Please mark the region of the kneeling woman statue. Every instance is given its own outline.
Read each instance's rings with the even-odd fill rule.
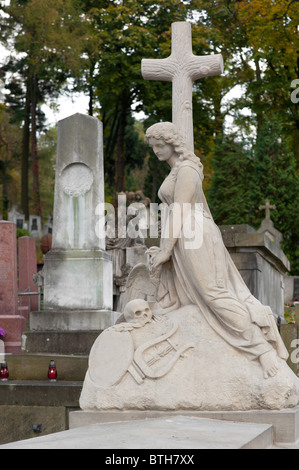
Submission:
[[[277,357],[287,360],[288,353],[281,339],[270,307],[262,305],[250,292],[243,280],[224,245],[220,231],[213,220],[202,189],[203,167],[198,157],[187,149],[177,129],[171,122],[153,124],[146,132],[146,140],[160,161],[167,161],[171,170],[161,186],[158,195],[162,202],[169,208],[168,217],[168,234],[164,237],[162,232],[160,248],[154,247],[149,250],[151,257],[151,268],[153,272],[161,270],[157,301],[161,309],[168,312],[190,304],[197,305],[212,328],[229,344],[245,354],[251,359],[259,359],[265,378],[276,376],[278,369]],[[190,230],[183,230],[188,222],[200,243],[190,243]],[[174,210],[175,206],[181,208],[181,214]],[[189,207],[187,218],[183,209]]]

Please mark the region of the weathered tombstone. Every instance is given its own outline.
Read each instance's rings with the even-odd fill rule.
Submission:
[[[47,221],[44,225],[42,234],[45,236],[49,234],[51,235],[53,231],[53,219],[51,215],[48,215],[47,217]]]
[[[14,223],[15,224],[17,229],[26,229],[27,227],[25,220],[25,215],[22,213],[14,206],[8,213],[8,220]]]
[[[41,238],[42,231],[42,227],[41,218],[40,216],[33,215],[29,215],[29,232],[31,237],[36,238]]]
[[[25,294],[22,296],[20,296],[21,300],[21,307],[29,306],[29,311],[34,311],[38,310],[38,295],[26,295],[26,293],[31,292],[38,292],[38,287],[34,283],[33,279],[33,275],[37,273],[37,268],[36,245],[35,239],[27,236],[19,237],[18,242],[19,279],[19,292]]]
[[[219,226],[221,231],[224,243],[230,254],[235,264],[251,293],[264,305],[269,305],[276,316],[282,321],[284,316],[284,284],[285,274],[290,270],[290,263],[281,248],[279,243],[269,236],[268,225],[265,229],[265,232],[255,230],[251,227],[245,224],[238,225],[227,225]],[[277,231],[276,239],[283,239],[277,236],[282,234]]]
[[[21,336],[26,327],[26,320],[18,311],[18,297],[17,274],[17,266],[16,227],[14,223],[6,221],[1,221],[0,224],[0,327],[4,329],[6,336],[5,344],[7,353],[15,353],[21,351]]]
[[[95,230],[97,221],[96,208],[104,202],[104,186],[102,136],[102,124],[98,119],[82,114],[76,114],[59,122],[56,168],[53,224],[52,249],[45,255],[43,272],[44,276],[44,311],[30,313],[30,330],[100,330],[113,324],[112,305],[112,263],[110,257],[105,251],[105,238],[99,238]]]

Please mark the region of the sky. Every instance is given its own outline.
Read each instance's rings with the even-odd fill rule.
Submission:
[[[42,105],[42,110],[45,114],[47,119],[47,126],[51,127],[55,126],[59,121],[76,113],[88,114],[88,106],[89,98],[83,94],[78,93],[74,93],[71,97],[62,95],[55,104],[52,108],[51,105],[46,104]]]

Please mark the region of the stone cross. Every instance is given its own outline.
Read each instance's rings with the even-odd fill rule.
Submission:
[[[276,206],[274,205],[270,205],[270,203],[268,199],[266,199],[265,204],[266,205],[263,205],[259,206],[259,210],[265,210],[265,218],[268,220],[270,220],[270,210],[272,209],[276,209]]]
[[[217,75],[223,73],[223,62],[221,54],[202,56],[195,56],[192,52],[192,41],[191,24],[187,22],[177,22],[172,24],[172,51],[170,57],[163,59],[142,59],[142,74],[144,79],[170,81],[172,82],[172,121],[180,131],[189,149],[194,151],[193,124],[192,99],[192,87],[194,81],[203,77]]]

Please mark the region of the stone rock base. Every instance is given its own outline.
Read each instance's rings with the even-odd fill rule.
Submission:
[[[297,406],[299,402],[299,380],[286,363],[279,359],[279,370],[275,377],[264,379],[262,369],[258,360],[251,361],[243,354],[228,344],[212,330],[196,306],[188,306],[175,311],[138,329],[134,328],[130,333],[133,340],[136,361],[134,367],[129,367],[121,373],[120,364],[126,364],[123,351],[119,358],[115,352],[105,359],[106,369],[99,374],[92,369],[97,361],[97,353],[102,339],[100,334],[92,347],[89,359],[89,368],[86,374],[80,399],[80,407],[84,410],[98,409],[103,410],[190,410],[213,411],[279,410]],[[119,381],[110,386],[103,386],[97,378],[112,375],[116,369]],[[114,332],[115,335],[128,335],[128,332]],[[167,339],[163,340],[169,332],[174,332]],[[140,356],[145,365],[140,367]],[[98,358],[99,363],[103,364],[103,358]],[[158,344],[157,337],[161,340]],[[180,355],[177,351],[183,351]]]

